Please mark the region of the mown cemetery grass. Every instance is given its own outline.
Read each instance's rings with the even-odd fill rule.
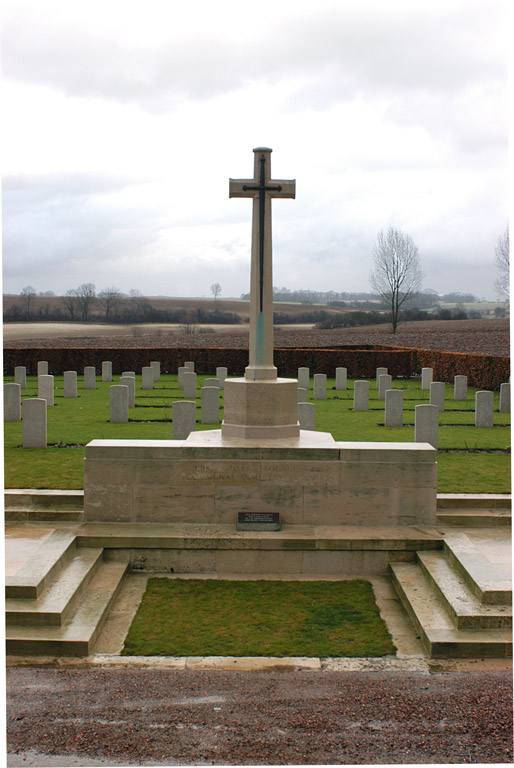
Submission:
[[[122,655],[198,656],[213,655],[246,656],[370,657],[396,653],[385,622],[381,619],[370,582],[362,580],[331,582],[243,581],[151,578],[126,639]]]
[[[164,375],[152,390],[141,390],[141,376],[136,376],[136,407],[129,409],[129,423],[113,424],[109,422],[109,383],[97,380],[97,389],[83,390],[83,377],[78,376],[78,398],[63,398],[63,377],[55,376],[55,405],[48,408],[48,449],[23,449],[21,421],[4,423],[5,488],[44,488],[83,489],[83,461],[85,444],[94,439],[172,439],[172,402],[184,397],[177,385],[177,376]],[[474,428],[474,404],[475,390],[469,389],[467,401],[453,401],[453,386],[446,385],[446,410],[439,416],[438,492],[510,493],[510,414],[498,413],[499,394],[495,393],[494,427],[490,428]],[[370,381],[370,411],[353,413],[353,380],[349,380],[347,390],[335,390],[335,379],[328,379],[327,400],[313,400],[312,379],[308,400],[316,403],[316,430],[330,432],[337,441],[410,442],[414,440],[414,409],[417,404],[429,402],[428,392],[420,390],[419,379],[393,381],[393,388],[404,390],[404,426],[400,428],[384,428],[384,402],[378,400],[374,382]],[[29,377],[22,398],[37,397],[37,377]],[[197,399],[197,429],[216,429],[218,425],[200,425],[200,397]],[[205,377],[198,376],[198,395]],[[118,383],[119,377],[115,376],[112,384]],[[221,406],[220,420],[224,417]]]

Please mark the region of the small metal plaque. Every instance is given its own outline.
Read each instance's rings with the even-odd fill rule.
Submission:
[[[237,530],[244,531],[281,531],[280,517],[280,513],[270,512],[263,512],[259,513],[249,512],[239,512],[238,515]]]

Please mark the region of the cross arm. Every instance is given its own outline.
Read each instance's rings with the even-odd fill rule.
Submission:
[[[255,179],[229,179],[229,198],[236,197],[242,197],[249,198],[257,196],[259,191],[255,189]],[[243,187],[254,187],[254,189],[250,190],[243,189]]]

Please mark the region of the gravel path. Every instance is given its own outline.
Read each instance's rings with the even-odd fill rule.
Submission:
[[[512,685],[510,672],[456,672],[428,675],[414,673],[312,672],[254,673],[158,670],[88,670],[14,668],[7,671],[7,747],[12,756],[9,765],[126,765],[217,764],[221,765],[344,764],[508,763],[512,761]],[[36,753],[58,756],[53,762],[32,762]]]

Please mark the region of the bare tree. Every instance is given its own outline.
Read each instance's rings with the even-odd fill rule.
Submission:
[[[210,290],[213,295],[215,303],[216,303],[217,297],[221,294],[222,288],[220,284],[216,282],[212,284]]]
[[[68,289],[65,294],[65,295],[60,298],[65,308],[69,314],[71,320],[75,320],[75,311],[77,307],[77,293],[75,289]]]
[[[112,311],[114,310],[119,300],[123,295],[120,289],[114,286],[110,286],[99,292],[98,296],[100,299],[105,311],[105,318],[108,322]]]
[[[36,295],[36,291],[33,286],[27,285],[29,286],[24,287],[20,293],[20,295],[23,299],[25,307],[25,312],[27,319],[29,318],[31,309],[32,301]]]
[[[373,250],[374,268],[370,274],[370,282],[373,288],[381,295],[391,312],[392,331],[396,334],[399,318],[399,313],[403,304],[417,293],[421,285],[423,275],[420,263],[418,250],[411,237],[390,226],[386,233],[379,232],[377,242]]]
[[[75,291],[76,298],[78,307],[84,322],[88,321],[90,309],[93,301],[96,295],[95,286],[91,283],[84,284],[81,284]]]
[[[495,260],[497,272],[497,277],[495,283],[495,287],[498,299],[501,301],[509,301],[510,297],[510,264],[509,229],[507,227],[504,233],[498,238],[495,253]]]

